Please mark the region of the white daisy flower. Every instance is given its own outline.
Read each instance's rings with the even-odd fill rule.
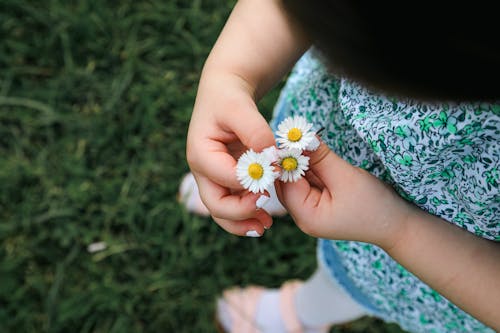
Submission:
[[[288,149],[311,150],[317,149],[319,141],[316,137],[314,132],[311,130],[312,124],[308,123],[304,117],[300,116],[296,116],[294,117],[289,117],[284,120],[278,125],[278,129],[276,133],[277,137],[276,141],[280,146],[280,148]]]
[[[320,141],[315,135],[313,139],[306,147],[305,150],[310,151],[315,151],[319,148],[320,144]]]
[[[282,170],[280,180],[286,182],[294,182],[304,176],[309,167],[309,157],[301,155],[301,150],[297,149],[292,149],[290,150],[279,150],[278,152],[279,158],[278,162]]]
[[[274,181],[279,175],[274,169],[272,162],[265,154],[257,153],[250,149],[240,156],[237,163],[236,172],[237,178],[244,188],[254,193],[262,192],[263,194],[271,185],[272,187]]]
[[[277,162],[278,158],[278,150],[275,146],[271,146],[264,149],[263,148],[262,154],[263,154],[273,163]]]

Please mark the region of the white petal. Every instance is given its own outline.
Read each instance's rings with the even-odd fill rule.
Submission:
[[[236,169],[236,176],[242,186],[252,192],[257,193],[259,192],[264,193],[267,188],[273,184],[275,177],[275,173],[270,158],[263,154],[254,152],[251,148],[248,151],[241,155],[238,161]],[[263,170],[263,174],[261,178],[256,180],[250,177],[248,173],[248,168],[252,163],[256,163],[262,166]]]
[[[305,150],[310,151],[315,151],[319,148],[320,144],[320,143],[319,139],[315,136],[314,136],[310,143],[306,146]]]
[[[275,146],[272,146],[265,148],[262,152],[267,159],[271,161],[271,163],[273,163],[277,161],[278,157],[277,153],[277,149]]]

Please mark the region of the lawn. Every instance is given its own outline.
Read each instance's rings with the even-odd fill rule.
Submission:
[[[209,219],[188,214],[176,201],[177,188],[188,167],[185,161],[185,138],[201,66],[235,1],[191,1],[170,0],[76,1],[54,0],[48,1],[0,0],[0,332],[214,332],[213,320],[214,300],[223,288],[236,284],[262,284],[274,288],[289,278],[307,278],[315,269],[315,240],[301,233],[289,218],[278,219],[262,239],[241,238],[227,234]],[[401,332],[397,327],[366,318],[331,332]],[[268,118],[279,90],[279,85],[259,105]],[[102,241],[103,250],[90,252],[88,245]]]

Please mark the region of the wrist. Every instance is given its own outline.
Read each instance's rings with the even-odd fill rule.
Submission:
[[[419,208],[408,202],[393,191],[393,195],[397,198],[394,201],[394,206],[386,211],[390,213],[382,216],[383,220],[378,223],[383,226],[384,226],[383,233],[375,244],[389,253],[396,251],[399,247],[404,245],[411,233],[413,216],[418,213]]]
[[[379,246],[382,248],[391,256],[401,252],[406,246],[412,242],[412,236],[415,234],[414,225],[417,216],[425,212],[416,206],[409,202],[405,201],[402,198],[403,204],[400,208],[400,212],[397,219],[397,223],[395,224],[393,232],[390,238],[385,239],[385,241]]]
[[[210,63],[206,63],[203,69],[200,80],[200,86],[208,88],[208,90],[218,89],[222,89],[226,91],[229,89],[235,89],[249,96],[255,101],[257,101],[257,96],[258,82],[255,82],[243,74],[236,71],[222,64]]]

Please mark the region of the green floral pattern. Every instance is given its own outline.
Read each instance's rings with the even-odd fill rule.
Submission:
[[[500,105],[486,104],[428,104],[407,100],[398,100],[372,92],[350,81],[337,79],[328,74],[323,66],[309,51],[296,65],[281,95],[288,105],[287,113],[303,115],[318,128],[325,127],[323,139],[333,151],[352,164],[363,168],[392,185],[406,199],[413,202],[421,208],[477,235],[495,241],[500,241],[500,146]],[[493,332],[451,303],[402,267],[378,247],[365,243],[341,241],[327,241],[336,249],[349,277],[380,311],[384,320],[396,322],[409,332]]]

